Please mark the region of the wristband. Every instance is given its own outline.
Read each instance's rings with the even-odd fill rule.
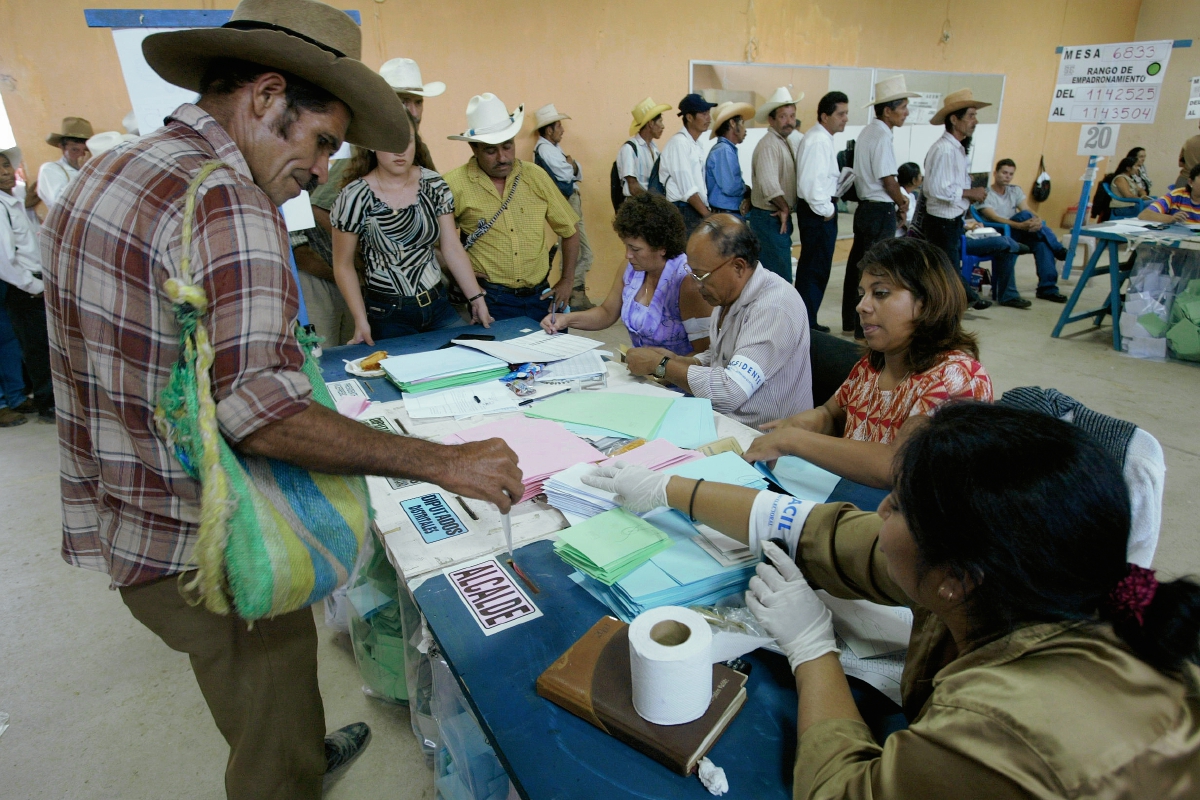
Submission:
[[[468,304],[472,303],[476,300],[482,298],[486,296],[486,292],[481,290],[478,294],[467,299]]]
[[[695,523],[696,521],[693,513],[694,503],[699,487],[706,479],[701,478],[695,483],[689,502],[688,515],[691,522]]]

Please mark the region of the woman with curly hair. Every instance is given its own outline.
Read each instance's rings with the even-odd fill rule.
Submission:
[[[683,218],[676,207],[659,194],[646,193],[625,199],[613,223],[614,229],[625,245],[627,264],[602,304],[588,310],[547,316],[541,322],[548,334],[572,328],[592,331],[608,328],[620,318],[627,326],[634,347],[662,347],[682,356],[707,350],[709,321],[713,308],[701,297],[696,282],[686,280],[688,273]]]
[[[979,362],[976,338],[960,326],[967,301],[961,282],[955,280],[944,251],[914,238],[897,238],[879,242],[864,255],[859,285],[860,299],[857,307],[869,349],[833,397],[822,406],[761,426],[770,433],[756,439],[744,457],[749,461],[772,461],[783,455],[795,455],[843,477],[874,487],[891,488],[893,455],[922,419],[946,402],[958,399],[992,401],[990,377]]]

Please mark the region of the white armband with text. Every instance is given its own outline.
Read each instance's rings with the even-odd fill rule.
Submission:
[[[688,337],[689,341],[693,341],[710,336],[711,317],[696,317],[683,320],[683,325]]]
[[[751,359],[741,355],[735,355],[724,370],[730,379],[742,389],[748,399],[765,383],[765,374],[761,367]]]
[[[752,507],[749,522],[749,546],[752,552],[758,555],[762,553],[762,543],[773,538],[783,539],[786,543],[786,551],[795,559],[799,540],[805,521],[816,503],[764,490],[758,494]]]

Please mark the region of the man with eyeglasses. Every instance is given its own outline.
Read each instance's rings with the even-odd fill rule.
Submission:
[[[809,318],[802,299],[789,282],[758,265],[758,240],[745,222],[727,214],[717,214],[703,220],[689,240],[687,250],[689,270],[705,300],[716,308],[710,321],[710,349],[691,357],[681,357],[661,347],[642,347],[629,350],[625,359],[633,375],[652,375],[712,401],[713,409],[752,427],[812,407]]]

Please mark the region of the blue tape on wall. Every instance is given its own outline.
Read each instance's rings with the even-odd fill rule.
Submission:
[[[1194,40],[1188,39],[1173,40],[1173,48],[1191,48]],[[1063,46],[1058,46],[1055,50],[1055,54],[1061,54],[1063,50]]]
[[[228,22],[232,15],[232,10],[203,10],[195,9],[183,10],[161,9],[84,9],[85,17],[88,27],[113,28],[186,28],[219,27]],[[345,11],[357,24],[361,25],[361,13],[355,9]]]

